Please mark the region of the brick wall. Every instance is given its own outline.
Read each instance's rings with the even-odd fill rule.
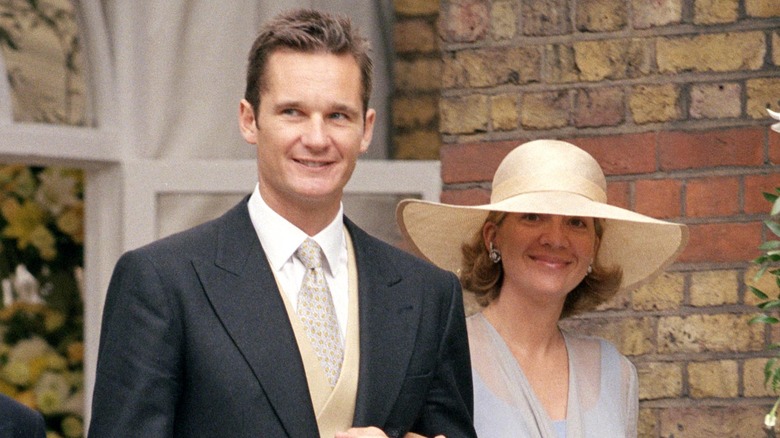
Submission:
[[[398,55],[395,72],[394,139],[397,158],[441,158],[444,202],[474,204],[487,202],[493,171],[506,153],[521,142],[537,138],[561,138],[572,142],[593,153],[608,175],[610,203],[657,217],[689,224],[691,242],[675,265],[650,285],[614,300],[601,310],[567,322],[568,327],[610,338],[636,364],[640,377],[640,437],[766,436],[762,429],[763,416],[776,397],[763,387],[764,347],[780,339],[780,331],[746,322],[755,312],[755,301],[746,287],[755,271],[750,262],[767,233],[761,226],[770,206],[760,194],[780,185],[780,135],[770,131],[765,108],[780,111],[780,1],[776,0],[405,0],[396,0],[395,42]]]

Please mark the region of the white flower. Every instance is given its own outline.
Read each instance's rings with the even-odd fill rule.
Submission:
[[[74,177],[66,174],[62,169],[56,168],[48,168],[41,172],[38,176],[41,182],[35,196],[36,201],[43,206],[54,215],[58,216],[65,208],[79,203],[76,186],[78,182]]]
[[[35,336],[30,338],[21,340],[13,347],[9,353],[9,360],[27,363],[36,358],[44,356],[54,350],[43,338]]]
[[[40,284],[36,278],[29,272],[24,264],[19,264],[16,267],[13,279],[13,287],[19,300],[23,302],[38,304],[44,302],[39,293]]]
[[[67,381],[62,375],[48,372],[42,375],[35,387],[36,402],[39,410],[45,414],[49,414],[62,412],[63,406],[69,395],[69,386]]]
[[[775,112],[769,109],[767,109],[767,111],[772,118],[780,121],[780,112]],[[780,133],[780,122],[779,122],[772,125],[771,124],[771,129],[775,131],[776,132]]]
[[[777,418],[775,414],[771,413],[770,413],[765,416],[764,424],[769,428],[773,428],[775,426]]]

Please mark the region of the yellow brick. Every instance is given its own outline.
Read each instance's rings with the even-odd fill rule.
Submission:
[[[434,53],[438,48],[438,37],[434,25],[421,19],[415,20],[404,20],[397,23],[393,33],[395,50],[399,53]]]
[[[599,32],[616,31],[624,28],[627,20],[627,15],[626,11],[627,7],[625,0],[580,0],[576,9],[576,20],[577,28],[582,31]]]
[[[770,118],[765,109],[769,108],[780,112],[780,91],[780,78],[777,77],[773,78],[768,78],[752,79],[747,81],[747,114],[754,119]]]
[[[656,122],[663,122],[675,120],[680,118],[681,112],[679,105],[677,104],[679,97],[679,90],[674,84],[664,84],[662,85],[642,85],[633,87],[629,101],[629,105],[634,122],[640,124]]]
[[[597,313],[592,313],[593,317],[571,318],[559,322],[562,328],[569,331],[601,337],[613,343],[622,354],[630,356],[637,356],[653,352],[654,324],[652,318],[600,318]]]
[[[440,3],[439,0],[394,0],[394,8],[396,13],[402,15],[424,15],[439,14]]]
[[[780,31],[776,30],[776,31],[772,33],[772,48],[773,46],[772,59],[775,66],[780,66]]]
[[[473,88],[490,87],[505,84],[520,84],[539,80],[541,76],[541,54],[537,48],[520,47],[509,49],[491,49],[459,52],[453,57],[445,60],[444,75],[443,83],[445,88],[458,87]]]
[[[640,407],[638,418],[638,437],[653,437],[657,436],[657,422],[658,422],[656,413],[654,409]]]
[[[645,0],[631,0],[633,20],[634,27],[642,29],[659,26],[663,26],[680,22],[682,18],[682,0],[655,0],[651,1]]]
[[[710,406],[704,402],[691,407],[683,407],[675,406],[660,410],[659,416],[660,420],[660,437],[679,438],[710,438],[763,437],[767,436],[763,429],[763,418],[771,406],[747,406],[734,403],[726,406]]]
[[[515,10],[515,2],[509,1],[497,1],[493,3],[491,11],[491,32],[494,39],[499,40],[507,40],[511,39],[515,36],[517,29],[516,23],[517,19],[517,14]]]
[[[731,304],[736,304],[738,301],[738,276],[736,271],[702,271],[691,274],[691,283],[690,298],[692,306],[715,306]]]
[[[745,360],[743,367],[744,397],[758,397],[775,396],[779,395],[772,391],[771,385],[764,385],[765,378],[764,369],[769,359],[767,358],[754,358]]]
[[[533,93],[528,93],[523,98],[521,113],[521,119],[523,127],[530,129],[549,129],[559,127],[564,127],[568,125],[570,110],[570,99],[567,91],[551,91],[553,92]]]
[[[758,351],[764,348],[764,329],[761,324],[747,324],[753,315],[729,314],[710,315],[672,316],[659,318],[658,327],[658,333],[657,344],[658,352],[663,354],[680,353],[719,352],[735,352]]]
[[[745,8],[748,16],[761,18],[780,17],[780,1],[776,0],[745,0]]]
[[[449,98],[444,98],[441,102],[440,110],[441,118],[441,124],[440,129],[443,134],[465,134],[486,131],[489,117],[488,98],[482,95],[472,95],[468,96]]]
[[[567,83],[579,81],[579,73],[576,66],[573,48],[569,46],[556,44],[557,45],[549,45],[545,47],[545,65],[549,81],[553,83]]]
[[[766,46],[763,32],[736,32],[732,33],[709,34],[680,37],[667,37],[659,38],[657,42],[657,63],[660,71],[664,73],[674,73],[686,71],[703,72],[713,71],[717,72],[747,70],[757,70],[762,67],[766,50]]]
[[[519,124],[518,99],[517,94],[511,94],[500,95],[491,97],[491,117],[494,130],[501,131],[513,130],[518,128]]]
[[[643,286],[632,292],[632,305],[635,310],[670,310],[679,309],[683,301],[684,287],[684,275],[677,273],[670,273],[668,272],[661,275],[651,283]]]
[[[694,10],[694,23],[699,24],[708,24],[731,23],[737,21],[738,17],[739,0],[696,0]]]
[[[625,77],[627,66],[627,56],[629,48],[629,42],[625,40],[622,39],[618,40],[611,40],[589,41],[576,42],[573,47],[576,64],[580,71],[580,78],[585,81],[600,81],[604,79],[620,79]]]
[[[640,400],[651,400],[655,399],[680,397],[682,394],[683,383],[682,372],[682,364],[679,363],[659,362],[637,364],[636,366],[639,379],[639,396]]]
[[[441,63],[438,59],[430,59],[426,58],[412,61],[397,61],[395,64],[395,85],[399,91],[433,91],[441,89],[441,72],[442,68]]]
[[[737,362],[729,360],[721,360],[723,361],[694,362],[688,364],[688,374],[690,394],[693,398],[723,398],[736,397],[738,394],[738,379]]]
[[[438,96],[429,96],[417,94],[413,98],[403,97],[396,97],[392,103],[392,112],[393,126],[403,128],[416,128],[430,125],[435,121],[438,115]]]
[[[435,131],[416,131],[411,133],[395,135],[394,138],[395,149],[394,158],[399,159],[419,159],[438,160],[441,144],[441,139],[439,133]]]

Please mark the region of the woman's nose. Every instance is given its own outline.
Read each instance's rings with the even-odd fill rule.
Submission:
[[[545,225],[540,236],[540,243],[554,248],[565,247],[568,245],[568,238],[563,222],[553,219]]]

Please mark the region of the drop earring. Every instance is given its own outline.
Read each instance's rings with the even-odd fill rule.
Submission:
[[[592,273],[593,269],[592,264],[588,266],[587,271],[587,275],[590,275]]]
[[[501,260],[501,255],[499,251],[495,248],[492,242],[490,242],[489,245],[489,257],[491,261],[495,264],[499,263]]]

